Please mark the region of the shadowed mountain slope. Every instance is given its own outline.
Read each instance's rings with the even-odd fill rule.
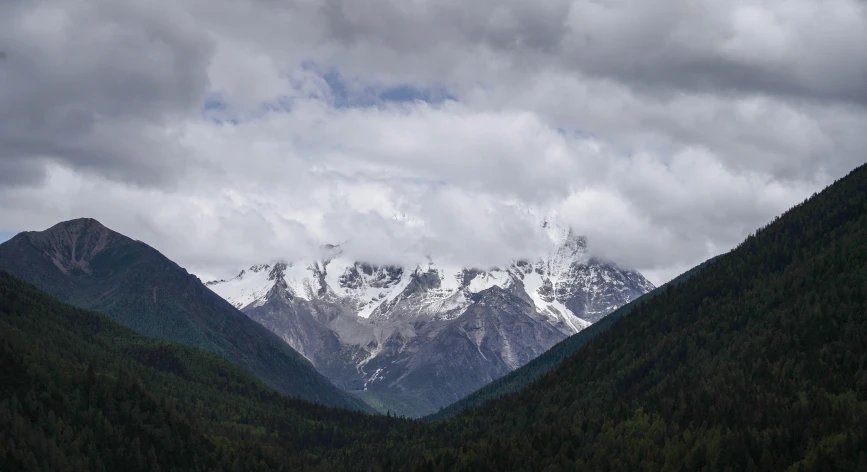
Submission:
[[[68,303],[103,313],[141,334],[203,348],[225,357],[285,394],[334,406],[366,409],[362,402],[339,390],[315,370],[311,364],[278,337],[240,312],[203,285],[198,279],[151,247],[110,230],[93,219],[80,219],[60,223],[45,231],[21,233],[0,245],[0,267]]]

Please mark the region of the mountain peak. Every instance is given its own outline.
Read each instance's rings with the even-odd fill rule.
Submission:
[[[89,217],[79,218],[60,222],[47,229],[42,233],[61,232],[73,232],[102,231],[111,231],[97,220]]]
[[[0,268],[39,285],[52,294],[79,306],[100,311],[141,334],[199,347],[225,357],[285,394],[337,406],[366,409],[358,400],[340,391],[314,370],[312,365],[276,335],[241,313],[202,285],[197,278],[150,246],[110,230],[94,219],[84,218],[60,223],[44,231],[27,233],[0,244]]]
[[[271,270],[268,275],[268,280],[271,281],[281,280],[284,278],[287,267],[287,263],[283,262],[276,262],[273,266]]]
[[[93,218],[80,218],[59,223],[41,232],[30,232],[22,233],[24,238],[28,239],[37,247],[64,273],[91,274],[90,262],[95,256],[114,243],[131,241],[130,239],[109,229]]]

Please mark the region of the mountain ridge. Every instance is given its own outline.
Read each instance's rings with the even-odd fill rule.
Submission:
[[[465,410],[476,408],[487,402],[512,393],[516,393],[553,369],[564,360],[575,353],[585,344],[608,329],[623,317],[628,315],[642,304],[672,287],[683,283],[722,256],[717,256],[708,260],[612,312],[582,331],[565,339],[519,368],[500,378],[495,380],[478,390],[434,413],[423,418],[426,421],[436,421],[451,418]]]
[[[431,258],[414,266],[379,266],[346,258],[337,245],[329,248],[330,258],[312,262],[284,261],[252,265],[229,280],[207,282],[208,287],[285,340],[341,388],[385,405],[385,409],[409,416],[421,416],[453,402],[489,382],[520,367],[560,341],[592,324],[574,314],[571,307],[595,321],[610,311],[652,289],[653,285],[639,274],[589,256],[586,239],[570,231],[545,228],[558,235],[549,254],[536,261],[518,260],[502,268],[480,269],[440,266]],[[500,313],[471,321],[474,306],[487,303],[500,304]],[[431,349],[430,345],[448,346],[463,363],[456,363]],[[387,405],[393,399],[400,404]]]
[[[310,363],[279,338],[253,321],[205,287],[197,278],[150,246],[113,231],[90,217],[58,223],[45,231],[21,233],[0,245],[0,267],[69,303],[104,313],[126,326],[146,335],[200,347],[224,356],[286,394],[338,406],[367,409],[364,405],[336,388],[316,371]]]

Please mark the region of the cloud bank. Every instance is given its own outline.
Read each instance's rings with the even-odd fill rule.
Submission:
[[[362,8],[349,0],[131,0],[10,0],[0,7],[0,232],[43,229],[60,220],[88,216],[153,246],[204,277],[222,277],[263,259],[309,257],[322,242],[344,242],[356,256],[376,262],[409,262],[429,254],[453,263],[484,266],[535,253],[545,241],[531,214],[553,212],[588,238],[594,253],[642,271],[657,283],[737,244],[750,232],[865,161],[867,139],[867,3],[860,0],[768,0],[560,1],[370,1]]]

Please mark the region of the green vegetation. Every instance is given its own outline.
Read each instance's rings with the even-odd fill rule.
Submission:
[[[407,421],[332,408],[284,397],[225,359],[202,350],[140,336],[97,313],[64,304],[0,270],[0,470],[125,470],[129,471],[180,470],[298,470],[303,464],[311,470],[351,470],[358,458],[377,463],[379,452],[369,448],[359,450],[365,443],[382,444],[405,439],[393,431],[409,434],[420,426]]]
[[[518,369],[492,382],[479,390],[435,413],[424,418],[428,421],[435,421],[452,417],[465,410],[477,407],[489,401],[520,390],[526,387],[561,363],[585,344],[612,326],[616,321],[629,314],[636,308],[657,295],[665,292],[668,288],[681,284],[717,259],[713,258],[688,271],[665,284],[621,307],[589,327],[557,344],[540,356]]]
[[[402,416],[410,418],[417,418],[422,416],[426,412],[432,411],[436,407],[422,397],[410,393],[400,394],[392,394],[381,392],[377,392],[369,391],[357,391],[352,393],[369,405],[381,414],[389,414],[397,416]]]
[[[329,405],[371,411],[364,403],[335,387],[306,360],[277,336],[252,320],[205,287],[198,279],[151,247],[107,229],[94,220],[82,219],[61,223],[43,232],[22,233],[0,245],[0,267],[68,303],[105,314],[138,333],[205,349],[223,356],[285,394]],[[87,272],[77,267],[65,272],[59,269],[55,261],[58,257],[63,262],[86,266]]]
[[[131,470],[336,470],[485,471],[518,470],[703,471],[780,470],[793,471],[867,471],[867,267],[867,167],[862,167],[679,283],[667,287],[648,298],[520,392],[508,393],[445,421],[425,423],[332,409],[282,397],[220,358],[201,351],[135,335],[99,315],[65,306],[4,274],[0,279],[0,376],[0,470],[37,470],[57,464],[61,470],[95,470],[121,462]]]

